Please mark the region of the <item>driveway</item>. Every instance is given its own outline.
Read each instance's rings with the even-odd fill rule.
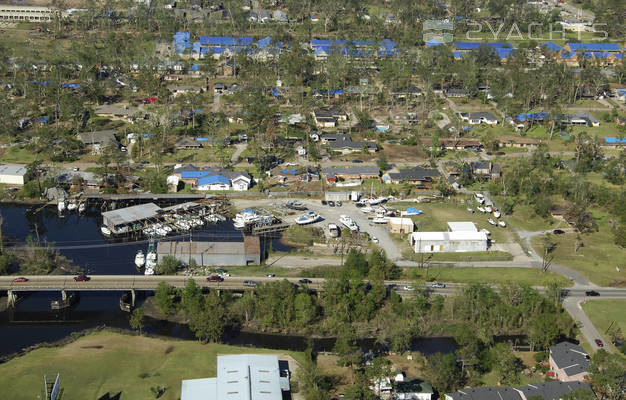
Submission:
[[[564,308],[566,309],[575,321],[582,323],[580,327],[581,332],[595,353],[600,348],[595,344],[595,339],[601,339],[602,337],[599,331],[595,327],[582,308],[581,303],[586,300],[579,297],[567,297],[563,303]],[[613,352],[612,347],[605,343],[604,349],[609,352]]]

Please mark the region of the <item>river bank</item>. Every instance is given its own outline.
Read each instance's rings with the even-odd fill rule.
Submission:
[[[216,376],[216,355],[221,354],[259,353],[275,354],[281,359],[290,359],[299,362],[303,361],[303,353],[298,352],[245,347],[211,343],[205,345],[195,341],[149,337],[104,330],[88,333],[61,346],[38,348],[0,365],[0,398],[19,400],[28,400],[37,396],[43,388],[43,376],[59,373],[65,396],[80,399],[112,398],[120,394],[121,398],[135,399],[152,398],[151,388],[156,386],[168,388],[160,399],[173,400],[180,398],[181,380]]]

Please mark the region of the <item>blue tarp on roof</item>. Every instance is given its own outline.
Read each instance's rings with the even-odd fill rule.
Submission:
[[[524,113],[518,114],[515,116],[516,120],[523,122],[527,120],[543,121],[547,117],[547,113],[545,112],[538,112],[536,113]]]
[[[463,54],[463,52],[459,51],[452,51],[452,54],[455,59],[458,59],[462,58]]]
[[[512,48],[497,48],[496,50],[499,58],[501,59],[505,59],[508,58],[513,50]]]
[[[455,49],[460,50],[472,50],[476,49],[481,45],[487,45],[493,47],[497,49],[502,48],[508,48],[513,49],[512,44],[504,42],[454,42],[453,44]]]
[[[311,39],[311,44],[313,47],[322,46],[328,46],[326,47],[333,46],[337,46],[344,45],[348,42],[345,40],[330,40],[322,39],[324,40],[317,39],[313,39],[312,41]]]
[[[444,43],[438,40],[433,39],[426,42],[426,44],[427,47],[433,47],[441,45]]]
[[[205,176],[210,173],[207,171],[199,171],[195,170],[197,171],[182,171],[181,173],[181,177],[184,178],[200,178]]]
[[[206,137],[195,137],[194,140],[197,141],[212,141],[213,139],[214,138]]]
[[[422,212],[422,211],[418,209],[412,208],[408,207],[410,208],[407,208],[406,213],[411,214],[421,214]]]
[[[356,46],[374,46],[374,42],[366,40],[355,40],[351,42],[351,43]]]
[[[276,87],[272,87],[271,90],[271,94],[274,98],[278,98],[279,97],[279,93],[277,88]]]
[[[616,43],[597,43],[569,43],[567,44],[571,51],[575,52],[579,50],[584,51],[590,51],[594,52],[599,51],[608,51],[619,52],[621,47]]]
[[[564,48],[552,42],[549,41],[542,44],[541,47],[546,49],[551,52],[558,52],[562,50]]]
[[[81,84],[73,83],[64,83],[60,86],[63,88],[79,89],[81,86]]]
[[[198,179],[198,186],[201,186],[215,184],[219,183],[221,184],[230,185],[230,180],[224,176],[222,175],[217,174],[215,175],[209,176],[201,178]]]
[[[217,46],[249,46],[253,44],[253,37],[231,37],[209,36],[200,36],[200,42],[202,45]]]
[[[622,139],[615,137],[607,137],[603,139],[605,140],[605,142],[609,144],[626,144],[626,138],[622,138]]]
[[[198,71],[199,69],[199,65],[197,64],[193,64],[189,69],[189,70],[194,71]]]

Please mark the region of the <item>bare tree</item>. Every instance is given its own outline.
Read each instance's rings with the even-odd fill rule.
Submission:
[[[542,271],[546,273],[552,264],[554,257],[554,253],[558,245],[556,242],[552,241],[551,235],[548,233],[546,233],[543,239],[542,248]]]

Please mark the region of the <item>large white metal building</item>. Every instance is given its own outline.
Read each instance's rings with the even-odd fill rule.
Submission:
[[[474,252],[487,251],[488,247],[488,240],[487,235],[483,232],[461,231],[453,232],[413,232],[409,237],[410,243],[416,253],[455,252]]]
[[[27,169],[25,165],[4,164],[0,164],[0,183],[14,185],[24,185],[27,172]]]
[[[20,21],[29,22],[51,22],[54,11],[53,9],[46,7],[33,6],[11,5],[6,5],[2,4],[0,7],[0,20]]]
[[[183,380],[181,390],[181,400],[283,400],[283,391],[289,391],[289,372],[281,370],[278,358],[274,355],[241,354],[239,355],[225,355],[217,357],[217,377],[200,379]]]

